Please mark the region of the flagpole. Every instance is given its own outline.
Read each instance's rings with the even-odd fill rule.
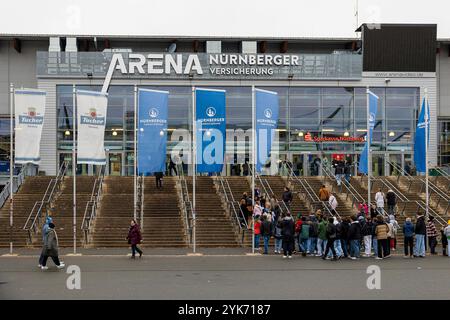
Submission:
[[[428,161],[428,120],[429,122],[428,115],[428,89],[426,88],[424,89],[425,97],[424,111],[425,129],[425,163],[426,191],[426,218],[428,218],[429,214],[429,182]]]
[[[13,255],[13,222],[14,200],[13,188],[14,162],[13,150],[14,144],[14,123],[13,119],[14,107],[14,86],[12,82],[10,85],[10,220],[10,254]]]
[[[193,246],[193,253],[196,253],[196,161],[197,163],[196,154],[196,143],[197,145],[196,138],[196,107],[195,88],[196,87],[192,86],[192,116],[193,130],[192,137],[193,135],[192,156],[192,171],[193,175],[192,180],[192,197],[193,195],[192,204],[193,204],[192,208],[193,212],[192,211],[193,224],[192,228]]]
[[[134,197],[133,216],[135,221],[136,221],[137,215],[137,134],[138,136],[137,125],[137,86],[135,83],[134,88],[134,166],[133,177]]]
[[[372,168],[371,167],[371,154],[370,150],[371,144],[370,120],[370,105],[369,107],[370,102],[369,95],[370,93],[369,86],[366,87],[367,115],[367,136],[366,134],[367,140],[367,165],[368,187],[368,202],[367,204],[370,211],[371,203],[371,180],[370,182]]]
[[[255,201],[255,180],[256,160],[256,143],[255,120],[255,87],[256,86],[252,85],[252,179],[251,186],[252,208],[254,211]],[[254,217],[254,213],[253,211],[251,212],[252,218],[252,254],[256,253],[255,252],[255,234],[254,230],[255,224]]]
[[[76,87],[74,83],[73,86],[73,140],[72,157],[73,189],[73,254],[76,254],[76,199],[76,144],[76,131],[77,123],[76,100]]]

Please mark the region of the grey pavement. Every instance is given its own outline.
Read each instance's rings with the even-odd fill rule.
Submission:
[[[81,270],[81,290],[68,290],[65,283],[70,275],[65,270],[56,270],[52,261],[48,262],[49,270],[43,271],[37,268],[37,256],[31,253],[14,257],[0,257],[0,299],[167,299],[171,300],[190,299],[286,299],[293,300],[318,299],[450,299],[450,258],[441,256],[429,256],[423,259],[403,259],[400,255],[383,260],[364,258],[357,260],[324,261],[315,257],[302,257],[297,255],[292,259],[282,259],[280,255],[250,256],[231,250],[225,253],[219,249],[211,250],[215,253],[219,250],[222,255],[217,254],[198,256],[191,256],[180,254],[157,254],[152,251],[141,259],[133,260],[126,256],[127,250],[120,249],[124,254],[68,256],[63,256],[66,266],[77,265]],[[371,265],[378,265],[381,270],[381,290],[368,290],[366,283],[368,278],[367,269]]]

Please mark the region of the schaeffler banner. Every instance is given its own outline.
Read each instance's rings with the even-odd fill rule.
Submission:
[[[19,164],[24,164],[28,163],[39,164],[40,158],[40,143],[45,111],[46,96],[46,92],[32,89],[21,89],[14,91],[15,119],[15,162]]]
[[[206,89],[195,88],[196,116],[196,154],[197,172],[204,173],[214,173],[221,172],[223,167],[225,151],[226,125],[226,90]]]
[[[256,127],[256,147],[257,161],[256,168],[257,172],[261,172],[263,166],[266,164],[271,152],[272,144],[275,135],[275,131],[277,127],[279,111],[279,104],[278,93],[259,89],[255,89]]]
[[[105,165],[106,161],[104,143],[104,136],[106,120],[107,106],[107,94],[99,92],[93,91],[77,90],[76,93],[78,134],[77,147],[78,152],[77,159],[77,164],[84,164]]]
[[[138,125],[139,129],[138,138],[138,174],[149,175],[158,172],[165,172],[166,149],[167,143],[168,113],[168,100],[169,92],[143,89],[139,89],[138,94]]]

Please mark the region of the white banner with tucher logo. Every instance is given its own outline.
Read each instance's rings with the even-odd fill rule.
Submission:
[[[106,164],[106,160],[104,144],[104,136],[106,120],[107,106],[107,94],[94,91],[77,90],[76,92],[78,136],[77,143],[78,151],[77,160],[77,164],[87,164],[104,165]]]
[[[40,143],[45,111],[46,93],[47,92],[33,89],[16,89],[14,93],[15,119],[15,162],[19,164],[24,164],[28,163],[39,164],[40,160]]]

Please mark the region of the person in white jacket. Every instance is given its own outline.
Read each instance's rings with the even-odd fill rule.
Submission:
[[[329,205],[330,206],[332,210],[332,214],[335,215],[336,215],[336,209],[338,205],[338,203],[336,197],[332,194],[331,194],[328,201]]]
[[[379,212],[379,214],[383,214],[383,210],[385,201],[385,198],[381,188],[380,188],[378,192],[376,193],[375,198],[377,208]]]

